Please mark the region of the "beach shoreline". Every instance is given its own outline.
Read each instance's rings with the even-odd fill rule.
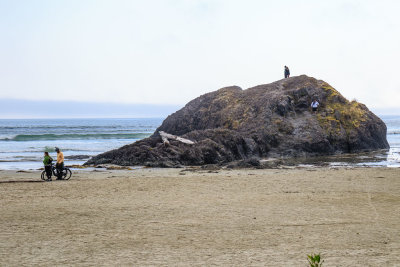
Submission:
[[[0,251],[1,265],[39,265],[43,266],[66,265],[82,266],[105,265],[160,265],[199,266],[210,265],[275,266],[279,263],[288,266],[306,266],[308,253],[321,253],[327,266],[394,266],[400,263],[400,217],[400,168],[300,168],[280,169],[245,169],[235,170],[223,169],[209,170],[198,168],[166,169],[146,168],[131,170],[84,169],[75,171],[70,181],[40,182],[40,171],[0,171]]]
[[[43,152],[48,151],[51,156],[55,156],[54,147],[60,147],[64,154],[67,165],[82,165],[90,158],[110,150],[117,149],[125,145],[131,144],[154,133],[164,120],[152,118],[110,119],[105,118],[96,120],[82,119],[35,119],[13,120],[0,120],[0,170],[33,170],[42,168]],[[348,153],[320,156],[288,158],[274,158],[278,165],[294,165],[299,164],[341,166],[381,166],[400,167],[400,117],[396,116],[382,116],[381,118],[387,126],[387,139],[390,146],[390,150],[378,150],[370,152]],[[269,155],[268,160],[274,155]]]

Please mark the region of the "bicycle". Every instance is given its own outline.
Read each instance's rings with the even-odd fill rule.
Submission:
[[[58,177],[58,173],[57,169],[53,163],[51,165],[51,173],[49,177],[47,174],[45,169],[41,174],[41,179],[45,181],[50,181],[53,174],[56,177]],[[63,167],[65,168],[62,168],[60,178],[62,180],[68,180],[71,178],[72,174],[71,170],[67,167]]]

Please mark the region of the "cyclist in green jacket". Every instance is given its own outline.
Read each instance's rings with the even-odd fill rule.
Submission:
[[[47,177],[50,182],[51,180],[52,170],[51,166],[53,159],[50,157],[48,152],[44,152],[44,159],[43,161]]]

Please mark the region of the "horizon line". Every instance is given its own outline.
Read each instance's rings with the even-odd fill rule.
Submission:
[[[67,117],[69,116],[61,117],[0,117],[0,120],[47,120],[68,119],[72,119],[70,120],[77,119],[128,119],[166,119],[170,114],[166,116],[137,116],[139,117],[131,116],[112,116],[108,117],[104,116],[94,117],[87,116],[79,117]],[[399,114],[395,114],[391,113],[383,114],[375,113],[375,115],[380,116],[400,116]]]
[[[56,100],[42,99],[44,100],[38,99],[30,99],[18,98],[0,97],[0,101],[14,101],[25,102],[29,102],[44,103],[42,102],[51,103],[68,103],[85,104],[89,104],[87,103],[102,105],[102,104],[109,105],[145,105],[166,106],[176,106],[183,105],[185,104],[179,103],[153,103],[131,102],[117,102],[113,101],[109,102],[101,101],[91,101],[69,100]]]
[[[121,116],[103,117],[105,116],[97,117],[91,117],[88,116],[84,117],[0,117],[0,120],[30,120],[41,119],[45,120],[50,119],[48,120],[59,119],[163,119],[167,117],[156,116],[152,116],[146,117],[147,116],[137,117],[127,116],[125,117]]]

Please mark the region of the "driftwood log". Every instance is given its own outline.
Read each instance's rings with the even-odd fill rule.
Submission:
[[[161,137],[164,144],[169,144],[168,138],[169,139],[176,140],[186,144],[192,145],[196,143],[192,141],[191,140],[180,137],[175,135],[169,134],[163,131],[159,131],[159,133]]]

